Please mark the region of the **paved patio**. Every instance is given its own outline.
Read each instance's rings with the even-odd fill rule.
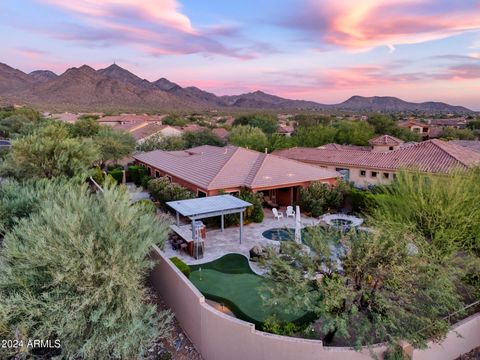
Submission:
[[[239,242],[239,226],[233,226],[225,228],[223,233],[220,229],[212,228],[207,229],[207,236],[205,241],[204,256],[202,259],[195,259],[184,252],[173,250],[169,243],[165,243],[164,253],[169,257],[175,256],[181,259],[188,264],[199,264],[209,262],[219,258],[228,253],[237,253],[242,254],[249,258],[249,251],[254,245],[267,246],[279,246],[279,242],[267,239],[261,235],[265,231],[274,228],[281,228],[286,227],[291,228],[295,228],[295,218],[291,217],[278,220],[274,218],[271,209],[264,209],[265,217],[263,223],[251,223],[243,227],[243,239],[241,245]],[[311,226],[315,225],[319,223],[319,219],[308,217],[302,215],[302,227]],[[265,272],[254,262],[250,262],[251,267],[255,272],[260,273]],[[190,223],[181,226],[190,227]]]

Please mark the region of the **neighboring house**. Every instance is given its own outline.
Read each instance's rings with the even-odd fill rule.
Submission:
[[[369,185],[385,184],[391,182],[396,172],[402,169],[415,169],[423,172],[440,173],[446,173],[454,169],[465,169],[475,166],[480,166],[480,153],[453,143],[435,139],[413,144],[403,144],[401,140],[388,136],[381,136],[370,141],[372,148],[368,151],[355,148],[349,149],[346,145],[335,149],[331,146],[324,148],[294,148],[275,151],[274,154],[307,163],[314,164],[327,169],[335,170],[343,175],[346,180],[351,181],[358,187],[365,187]]]
[[[142,143],[147,139],[154,136],[162,136],[166,137],[173,136],[181,136],[183,133],[183,131],[177,128],[167,125],[160,125],[153,123],[143,123],[135,127],[129,131],[131,133],[138,143]]]
[[[467,119],[463,117],[458,117],[458,118],[436,119],[428,119],[427,121],[429,125],[430,125],[441,127],[450,127],[459,129],[463,129],[466,128],[467,123]]]
[[[292,133],[293,133],[295,129],[292,125],[288,125],[285,123],[280,123],[277,130],[277,134],[285,136],[290,137]]]
[[[156,177],[167,176],[171,181],[179,184],[191,190],[200,197],[215,195],[223,192],[230,193],[236,193],[243,187],[262,193],[280,206],[292,205],[296,201],[298,194],[298,189],[307,186],[313,181],[320,181],[326,183],[334,184],[340,176],[336,171],[330,170],[273,155],[234,146],[218,147],[206,145],[182,151],[164,151],[158,150],[134,155],[136,163],[146,167],[150,176]]]
[[[452,140],[454,141],[449,141],[450,144],[453,144],[461,146],[475,151],[480,152],[480,141],[478,140]]]
[[[399,123],[399,127],[408,129],[412,132],[422,135],[423,139],[428,139],[430,136],[430,127],[428,124],[409,119],[409,120]]]
[[[130,123],[142,123],[146,122],[153,123],[162,124],[162,120],[167,116],[165,115],[148,115],[126,114],[115,116],[105,116],[98,119],[97,122],[104,125],[110,125],[112,126],[125,124]]]

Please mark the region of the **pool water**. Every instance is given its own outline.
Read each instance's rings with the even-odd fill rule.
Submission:
[[[265,238],[276,241],[294,241],[295,239],[295,229],[293,228],[273,228],[263,232],[262,234]],[[302,230],[302,240],[307,234],[308,230],[305,228],[303,229]]]
[[[338,218],[340,219],[332,219],[331,222],[334,225],[340,227],[350,226],[354,223],[350,220],[346,219],[342,219]]]

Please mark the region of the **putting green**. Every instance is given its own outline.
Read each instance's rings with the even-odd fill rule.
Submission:
[[[228,307],[239,318],[253,323],[257,325],[262,325],[266,318],[274,313],[283,321],[302,322],[301,320],[307,314],[297,314],[287,313],[283,311],[274,311],[274,309],[263,305],[263,301],[260,294],[268,288],[271,284],[269,280],[254,273],[251,269],[245,256],[238,254],[228,254],[223,257],[209,263],[190,266],[191,272],[189,279],[202,293],[207,298],[222,303]]]

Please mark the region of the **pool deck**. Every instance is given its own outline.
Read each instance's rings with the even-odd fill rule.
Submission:
[[[197,264],[206,263],[217,259],[229,253],[239,253],[249,258],[249,251],[254,245],[279,247],[279,242],[267,239],[261,235],[265,231],[274,228],[295,228],[295,218],[291,217],[278,220],[274,218],[270,209],[264,209],[265,217],[262,223],[251,223],[243,227],[243,239],[241,244],[239,241],[239,226],[226,227],[222,233],[220,229],[211,228],[207,229],[204,252],[204,258],[196,260],[184,252],[173,250],[170,244],[166,243],[164,248],[164,252],[167,257],[178,257],[188,264]],[[302,227],[311,226],[318,224],[320,220],[302,215]],[[260,268],[255,262],[250,262],[251,269],[259,274],[265,273],[265,269]],[[190,224],[185,224],[180,226],[186,230],[190,231]]]

